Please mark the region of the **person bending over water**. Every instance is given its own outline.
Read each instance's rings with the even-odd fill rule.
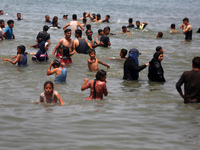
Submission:
[[[129,57],[125,60],[124,65],[124,74],[123,79],[126,80],[138,80],[139,76],[139,72],[145,68],[150,64],[148,63],[144,64],[146,65],[139,66],[138,58],[140,54],[141,55],[137,49],[134,48],[130,50],[129,53]]]
[[[57,103],[59,101],[61,105],[64,105],[63,101],[58,92],[56,91],[54,91],[54,84],[50,81],[46,81],[44,84],[44,91],[46,92],[41,93],[40,98],[39,100],[35,102],[35,104],[40,103]]]
[[[102,70],[100,70],[96,73],[96,77],[95,79],[90,81],[86,78],[84,79],[84,83],[81,88],[82,92],[83,91],[86,89],[90,88],[90,95],[87,99],[86,97],[85,100],[89,100],[96,99],[101,100],[103,99],[103,95],[107,96],[108,94],[107,88],[106,85],[107,80],[106,79],[106,71]]]
[[[194,57],[192,61],[192,68],[194,68],[190,71],[186,71],[182,74],[180,78],[176,84],[176,88],[180,95],[184,100],[184,103],[200,103],[200,57]],[[184,83],[184,95],[181,88],[181,87]]]
[[[34,61],[38,61],[42,62],[43,61],[47,61],[49,57],[48,56],[47,51],[49,47],[49,46],[48,42],[42,41],[44,42],[41,42],[40,46],[40,50],[36,53],[37,54],[33,56],[32,59]]]
[[[21,45],[17,47],[17,54],[18,52],[17,56],[12,57],[15,58],[15,57],[17,58],[13,61],[9,59],[5,58],[3,58],[3,61],[8,61],[13,64],[19,63],[18,64],[18,66],[26,66],[27,64],[27,57],[25,53],[26,48],[25,47],[24,45]]]
[[[101,61],[96,58],[95,59],[96,54],[94,50],[90,50],[89,53],[90,59],[88,59],[88,65],[89,71],[98,71],[98,63],[99,63],[107,67],[108,68],[110,68],[110,66],[105,63]]]
[[[63,67],[58,60],[54,59],[56,60],[53,60],[49,66],[47,71],[47,75],[50,75],[55,74],[55,83],[59,82],[60,83],[66,82],[67,72],[66,68]],[[51,67],[52,65],[54,69],[52,70],[51,71]]]
[[[150,81],[165,82],[164,73],[164,71],[162,67],[161,63],[163,59],[163,52],[159,51],[157,51],[156,53],[155,51],[153,58],[149,63],[148,77]]]

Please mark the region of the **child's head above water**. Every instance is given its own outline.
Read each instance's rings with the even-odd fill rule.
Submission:
[[[121,58],[125,58],[125,57],[127,54],[127,50],[125,49],[121,49],[120,54]]]
[[[17,48],[18,53],[20,54],[24,54],[26,49],[27,48],[23,45],[19,45]]]
[[[163,52],[163,48],[161,46],[157,46],[156,49],[156,51],[159,51]]]
[[[94,59],[96,55],[96,54],[95,50],[89,50],[88,53],[91,59]]]
[[[49,81],[46,81],[44,84],[44,90],[47,94],[52,93],[54,89],[54,85],[53,82]]]
[[[60,62],[56,59],[55,58],[52,65],[54,68],[59,68],[57,67],[61,66]]]

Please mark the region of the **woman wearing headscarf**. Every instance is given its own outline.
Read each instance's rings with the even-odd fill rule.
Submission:
[[[147,63],[144,65],[139,66],[139,62],[138,59],[139,55],[141,55],[137,49],[134,48],[129,51],[129,56],[124,63],[124,74],[123,79],[126,80],[138,80],[139,76],[139,72],[145,68],[150,64],[148,63]]]
[[[36,53],[37,54],[33,56],[32,59],[34,61],[47,61],[48,59],[48,55],[46,51],[47,51],[49,46],[48,42],[42,41],[44,42],[41,42],[40,46],[40,50]]]
[[[155,51],[153,58],[149,63],[150,64],[149,67],[148,77],[150,81],[152,81],[165,82],[164,73],[164,71],[162,67],[161,63],[163,59],[163,52],[159,51],[157,51],[156,53]]]

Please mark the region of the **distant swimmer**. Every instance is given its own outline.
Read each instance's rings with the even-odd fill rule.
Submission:
[[[17,47],[17,56],[12,57],[16,59],[14,61],[10,59],[4,58],[3,57],[3,61],[8,61],[12,64],[14,64],[18,63],[18,66],[26,66],[27,64],[27,57],[25,52],[26,48],[24,45],[21,45]]]
[[[156,48],[156,52],[159,51],[164,52],[163,48],[161,46],[157,46]]]
[[[7,22],[8,26],[3,33],[3,35],[5,38],[6,39],[15,39],[15,37],[13,33],[14,21],[12,20],[8,20]]]
[[[136,28],[135,29],[142,30],[149,24],[145,22],[142,22],[140,25],[140,21],[136,21]]]
[[[130,35],[130,31],[126,29],[128,28],[126,26],[122,26],[122,31],[119,33],[123,33],[126,37],[126,35]]]
[[[129,18],[128,23],[129,21],[129,26],[128,24],[127,28],[134,28],[135,27],[133,23],[132,24],[133,20],[132,18]]]
[[[94,21],[99,22],[103,22],[102,18],[101,20],[101,15],[99,14],[96,15],[96,20]]]
[[[106,19],[101,22],[105,23],[110,23],[109,18],[110,20],[110,15],[106,15],[105,18]]]
[[[101,37],[104,33],[104,32],[101,28],[100,30],[99,28],[97,37]]]
[[[85,26],[87,25],[87,19],[85,18],[82,20],[83,22],[84,23],[80,25]]]
[[[0,15],[4,15],[4,11],[2,10],[0,10]]]
[[[192,27],[189,23],[189,19],[188,18],[184,18],[183,20],[183,24],[179,27],[183,30],[183,34],[185,34],[185,40],[187,41],[188,40],[192,40]]]
[[[0,20],[0,41],[4,40],[3,39],[3,30],[1,30],[5,27],[5,23],[4,20]]]
[[[62,28],[58,26],[58,17],[56,16],[55,15],[52,22],[52,26],[49,27],[52,29],[60,29]]]
[[[192,61],[192,68],[194,68],[190,71],[186,71],[182,74],[180,78],[176,84],[176,88],[180,95],[184,100],[184,103],[200,103],[200,57],[194,57]],[[181,88],[181,87],[184,83],[184,95]]]
[[[168,32],[171,34],[181,33],[177,30],[176,31],[176,27],[175,24],[171,24],[171,31]]]
[[[45,22],[50,23],[51,23],[50,18],[50,16],[49,15],[45,15]]]
[[[68,19],[68,15],[66,14],[64,14],[63,17],[63,19],[67,20]]]
[[[21,17],[21,13],[17,13],[17,19],[18,21],[22,20]]]
[[[87,99],[86,97],[85,100],[90,100],[94,99],[101,100],[103,99],[103,95],[106,96],[108,95],[108,93],[106,85],[107,80],[106,77],[106,71],[102,70],[99,70],[96,74],[95,79],[90,81],[86,78],[84,79],[84,83],[81,88],[81,91],[83,91],[89,88],[90,88],[90,95]]]
[[[156,38],[162,38],[163,36],[163,32],[158,32]]]
[[[40,99],[38,101],[34,102],[35,104],[42,103],[58,103],[59,100],[60,104],[60,105],[64,105],[63,101],[58,92],[56,91],[54,91],[54,84],[50,81],[46,81],[44,84],[44,92],[40,94]]]
[[[68,24],[63,27],[63,30],[65,30],[69,25],[72,32],[76,32],[74,31],[78,29],[79,26],[83,32],[84,30],[84,29],[81,24],[81,23],[77,21],[77,16],[78,15],[74,14],[72,16],[73,21],[69,22]]]
[[[120,60],[125,59],[123,60],[127,59],[126,54],[127,56],[127,50],[125,49],[121,49],[120,52],[120,58],[118,58],[112,57],[107,59],[112,60],[119,60],[122,59]]]

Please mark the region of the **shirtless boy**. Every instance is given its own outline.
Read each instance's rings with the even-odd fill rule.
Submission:
[[[98,67],[98,63],[99,63],[107,67],[108,68],[110,68],[110,66],[105,63],[101,61],[96,58],[95,59],[96,54],[94,50],[93,50],[89,51],[90,60],[89,58],[88,60],[88,65],[89,71],[98,71],[99,70]]]
[[[192,40],[192,27],[189,23],[189,19],[188,18],[184,18],[183,20],[183,24],[179,27],[183,30],[183,34],[185,34],[185,40]]]
[[[74,45],[74,42],[72,38],[71,40],[71,29],[66,29],[64,32],[65,38],[60,39],[53,51],[52,54],[53,55],[55,55],[55,53],[57,49],[59,46],[60,45],[64,45],[64,46],[69,48],[70,52],[70,56],[71,56],[75,53],[76,53]]]

